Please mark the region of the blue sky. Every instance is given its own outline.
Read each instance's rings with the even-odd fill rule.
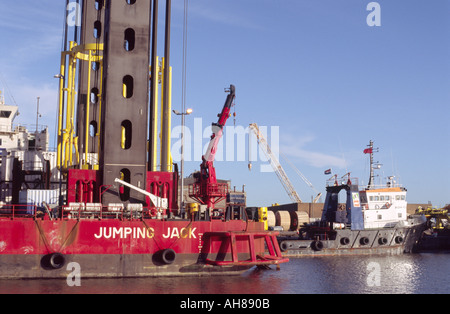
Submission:
[[[190,0],[187,76],[187,103],[195,112],[186,122],[192,130],[194,118],[202,118],[204,127],[214,121],[225,100],[223,89],[231,84],[236,85],[236,124],[244,127],[254,122],[260,125],[279,127],[281,152],[312,182],[316,189],[324,192],[325,180],[324,170],[331,168],[341,176],[349,171],[362,182],[367,183],[369,159],[362,152],[371,139],[380,150],[375,159],[384,165],[378,173],[383,177],[394,174],[407,189],[409,203],[431,202],[438,207],[450,202],[449,130],[450,102],[450,0],[417,0],[377,1],[381,7],[381,27],[369,27],[366,22],[368,0]],[[0,57],[0,89],[6,89],[7,103],[16,102],[20,107],[21,115],[16,122],[35,124],[36,97],[41,96],[41,121],[54,129],[58,81],[52,77],[58,72],[62,37],[64,1],[46,0],[36,1],[20,0],[12,1],[0,0],[0,39],[2,50]],[[218,161],[215,165],[219,177],[232,180],[232,184],[241,187],[245,183],[249,205],[260,206],[291,202],[274,173],[248,172],[247,162]],[[181,80],[183,1],[174,0],[173,11],[172,65],[174,69],[174,108],[181,102]],[[314,193],[297,175],[289,165],[281,161],[301,198],[308,202]],[[186,173],[199,169],[199,162],[186,162]],[[160,43],[160,56],[164,46]]]

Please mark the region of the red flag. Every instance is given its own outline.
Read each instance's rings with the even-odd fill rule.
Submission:
[[[373,149],[371,148],[366,149],[364,150],[364,154],[369,154],[373,153]]]

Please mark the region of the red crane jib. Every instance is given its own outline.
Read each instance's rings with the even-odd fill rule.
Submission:
[[[203,161],[200,167],[200,172],[196,174],[196,181],[190,194],[190,196],[198,201],[202,204],[206,204],[209,209],[214,209],[215,205],[216,204],[225,198],[228,192],[228,184],[217,183],[216,172],[213,164],[215,159],[215,155],[217,151],[218,144],[223,134],[223,129],[230,115],[231,110],[235,97],[235,86],[231,84],[228,93],[222,112],[218,115],[219,119],[217,123],[213,123],[212,126],[213,133],[207,151],[203,157]]]

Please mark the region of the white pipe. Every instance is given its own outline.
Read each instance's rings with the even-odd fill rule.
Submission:
[[[116,183],[119,183],[132,189],[136,191],[149,197],[155,207],[166,209],[168,208],[168,201],[166,198],[162,198],[155,195],[144,190],[134,186],[124,181],[117,178],[115,180]]]

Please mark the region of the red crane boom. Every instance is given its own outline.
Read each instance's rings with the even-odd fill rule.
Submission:
[[[235,98],[235,86],[230,84],[227,97],[221,113],[218,115],[219,119],[217,123],[212,123],[212,129],[213,133],[205,155],[202,156],[202,163],[200,166],[200,171],[195,174],[195,182],[190,196],[202,204],[207,206],[209,210],[215,209],[215,204],[216,204],[225,198],[228,192],[228,184],[217,183],[216,173],[213,165],[219,142],[223,135],[223,129],[230,116],[231,109]]]

